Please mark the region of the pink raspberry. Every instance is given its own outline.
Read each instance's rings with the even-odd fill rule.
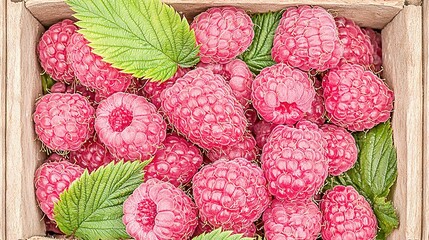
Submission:
[[[376,72],[380,72],[382,67],[382,44],[381,33],[377,32],[370,28],[361,28],[362,32],[369,37],[372,46],[373,52],[373,63],[374,67],[372,69]]]
[[[97,137],[88,140],[80,149],[76,151],[70,152],[70,162],[74,163],[91,172],[97,169],[102,166],[104,166],[111,162],[117,160],[109,151],[99,140]]]
[[[57,93],[52,93],[43,96],[36,104],[36,109],[33,117],[35,124],[35,131],[41,141],[50,149],[54,151],[77,151],[82,145],[93,133],[94,117],[94,109],[86,98],[79,94]]]
[[[70,65],[68,59],[66,49],[69,44],[70,38],[76,31],[78,29],[71,20],[66,19],[53,25],[43,34],[38,44],[38,52],[41,65],[46,72],[55,80],[68,83],[74,81],[74,74],[73,70]]]
[[[333,125],[329,124],[325,124],[320,128],[324,133],[324,137],[327,142],[326,151],[326,156],[329,163],[328,172],[330,175],[337,176],[348,170],[352,168],[357,160],[358,152],[355,140],[352,135],[348,131],[343,128]]]
[[[307,121],[301,121],[294,127],[280,125],[274,128],[263,148],[261,158],[263,171],[268,182],[268,190],[276,199],[292,201],[298,201],[307,200],[317,193],[322,186],[328,174],[328,162],[325,156],[325,152],[326,142],[322,136],[322,132],[317,125]]]
[[[168,135],[161,146],[157,151],[151,163],[145,167],[145,180],[156,178],[163,181],[167,181],[177,187],[189,183],[200,167],[203,161],[203,157],[198,148],[183,138],[175,135]]]
[[[333,124],[346,128],[351,131],[363,131],[372,128],[380,123],[387,121],[390,117],[390,114],[393,109],[393,104],[394,94],[382,80],[369,70],[366,70],[361,66],[354,64],[344,64],[335,69],[331,69],[324,77],[322,82],[324,93],[325,106],[328,117]]]
[[[323,95],[323,90],[321,85],[321,81],[320,81],[316,79],[314,81],[314,87],[316,91],[316,94],[311,106],[310,110],[305,113],[304,120],[307,120],[317,124],[320,126],[320,125],[324,124],[325,120],[325,109]]]
[[[212,162],[216,161],[220,159],[228,160],[232,160],[238,158],[243,158],[249,161],[256,160],[258,151],[256,147],[256,141],[252,134],[248,133],[245,133],[242,139],[238,142],[234,144],[228,146],[224,146],[220,148],[215,148],[208,151],[207,156]]]
[[[241,231],[246,232],[261,215],[270,203],[270,197],[266,187],[267,183],[260,168],[246,159],[239,158],[230,161],[220,160],[215,162],[202,168],[193,178],[193,196],[203,221],[208,223],[215,228],[221,227],[225,230],[233,230],[237,233]]]
[[[250,104],[251,93],[251,89],[253,80],[253,75],[246,63],[238,59],[236,59],[226,64],[208,64],[200,63],[196,66],[206,68],[212,70],[214,74],[219,74],[223,76],[228,83],[232,90],[234,95],[240,103],[244,108],[248,108]]]
[[[339,38],[337,28],[333,17],[324,9],[320,7],[301,6],[299,7],[290,7],[284,12],[281,20],[276,30],[272,50],[272,57],[278,63],[282,62],[294,67],[300,68],[301,70],[308,71],[313,69],[321,72],[337,66],[343,54],[343,48]]]
[[[266,142],[273,129],[278,125],[276,124],[268,123],[268,122],[261,120],[254,125],[253,131],[255,135],[255,139],[258,147],[262,149]]]
[[[44,161],[47,162],[56,162],[67,161],[68,155],[59,155],[55,153],[53,153]]]
[[[157,111],[155,106],[147,101],[144,97],[132,94],[119,92],[112,95],[100,103],[96,111],[95,128],[100,140],[110,151],[114,155],[125,160],[147,160],[154,154],[166,137],[166,130],[167,126],[162,117]]]
[[[68,58],[74,71],[76,76],[84,86],[89,87],[99,92],[106,97],[116,92],[122,92],[126,90],[130,84],[132,79],[131,75],[120,72],[120,70],[112,67],[111,64],[104,62],[101,57],[93,53],[91,47],[89,47],[88,42],[81,33],[76,33],[71,37],[69,46],[67,48]]]
[[[177,80],[173,86],[164,90],[161,95],[162,103],[162,108],[169,120],[175,127],[180,132],[186,136],[189,140],[203,148],[208,149],[230,145],[240,141],[244,134],[247,126],[247,121],[242,107],[233,95],[231,89],[222,77],[214,74],[209,70],[202,68],[198,68],[189,72]]]
[[[285,124],[292,125],[304,118],[304,113],[310,110],[315,94],[316,94],[311,81],[306,73],[298,69],[294,69],[282,63],[280,63],[264,69],[263,69],[253,82],[252,87],[252,99],[254,107],[265,121],[277,124]]]
[[[77,165],[71,163],[67,161],[48,161],[39,167],[36,171],[35,176],[35,180],[36,196],[39,203],[40,207],[50,220],[54,220],[53,211],[54,205],[59,199],[59,195],[69,187],[71,183],[81,176],[84,170],[84,169]]]
[[[244,10],[233,7],[214,7],[198,15],[191,24],[191,28],[195,31],[196,40],[200,47],[200,58],[202,63],[214,63],[225,64],[227,63],[245,51],[250,45],[254,36],[253,23],[251,19]]]
[[[323,197],[320,206],[322,213],[322,238],[327,240],[346,239],[375,239],[377,232],[377,220],[369,203],[351,186],[335,186],[332,190],[328,190]]]
[[[265,234],[266,240],[279,239],[312,240],[316,240],[321,230],[322,215],[317,205],[311,201],[298,201],[292,202],[286,201],[282,201],[275,199],[272,202],[269,208],[264,212],[263,217]]]
[[[356,64],[364,66],[370,66],[373,62],[373,49],[369,37],[362,32],[361,28],[352,21],[343,17],[338,17],[334,19],[338,28],[339,36],[344,48],[344,52],[342,62],[344,62],[352,64]]]
[[[95,98],[95,92],[90,90],[78,82],[75,82],[70,85],[60,82],[56,82],[50,89],[51,94],[52,93],[77,93],[83,96],[89,100],[89,101],[93,106],[96,105]]]
[[[137,240],[159,239],[160,240],[174,240],[189,239],[192,235],[198,223],[197,209],[191,198],[186,195],[183,191],[169,183],[154,179],[150,179],[139,186],[127,199],[124,203],[123,208],[124,215],[123,222],[125,224],[127,233],[133,238]]]

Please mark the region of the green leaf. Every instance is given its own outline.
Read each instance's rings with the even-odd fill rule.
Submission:
[[[139,161],[127,162],[125,163],[121,161],[115,164],[113,162],[105,167],[101,167],[90,174],[85,170],[81,177],[72,183],[69,188],[60,195],[59,200],[54,207],[54,218],[57,223],[60,230],[66,234],[75,236],[82,239],[108,239],[129,238],[122,220],[123,212],[122,207],[123,203],[143,181],[143,169],[150,161],[141,162]]]
[[[93,48],[93,52],[103,57],[103,60],[122,70],[133,75],[138,78],[150,78],[154,80],[166,80],[174,75],[178,66],[185,67],[190,67],[198,63],[199,59],[197,55],[200,50],[197,46],[194,32],[190,30],[190,26],[185,18],[180,16],[174,9],[158,0],[67,0],[67,4],[76,12],[74,16],[79,20],[76,24],[83,29],[78,31],[83,34]]]
[[[47,74],[45,73],[41,75],[42,87],[43,94],[46,94],[50,92],[50,88],[55,84],[55,81]]]
[[[376,198],[374,201],[373,209],[378,221],[379,232],[376,236],[385,237],[381,239],[385,239],[394,229],[398,227],[399,223],[398,217],[392,204],[390,201],[386,202],[384,198]]]
[[[264,68],[275,64],[271,56],[271,51],[273,44],[274,35],[278,25],[282,16],[282,11],[278,12],[273,12],[256,14],[252,16],[252,20],[254,24],[254,29],[255,35],[253,41],[249,47],[240,57],[244,62],[246,62],[250,69],[253,73],[258,74]]]
[[[193,238],[193,240],[252,240],[255,238],[243,237],[242,234],[232,234],[232,231],[222,231],[222,229],[220,228],[218,228],[209,233],[204,233],[198,236]]]

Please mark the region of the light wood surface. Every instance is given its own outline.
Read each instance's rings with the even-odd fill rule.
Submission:
[[[397,149],[398,171],[398,177],[397,182],[393,190],[393,201],[400,218],[400,230],[394,231],[389,239],[395,240],[400,239],[414,240],[421,239],[422,197],[422,112],[423,105],[422,67],[422,8],[415,6],[407,6],[396,16],[394,20],[385,27],[382,32],[383,62],[385,70],[383,74],[389,84],[393,88],[395,95],[395,103],[392,124],[394,132],[394,143]]]
[[[235,0],[162,0],[166,3],[174,7],[177,11],[185,13],[188,19],[192,19],[196,14],[201,12],[212,6],[223,6],[228,5],[241,7],[250,12],[259,12],[276,11],[290,6],[305,5],[319,5],[325,7],[335,15],[341,16],[345,16],[355,21],[360,25],[381,29],[402,9],[405,2],[404,0],[332,0],[328,1],[312,0],[301,1],[297,0],[243,0],[239,1]],[[26,5],[32,14],[45,26],[52,24],[61,18],[69,18],[72,12],[66,4],[64,0],[27,0]]]
[[[8,14],[7,25],[7,81],[6,85],[7,95],[6,113],[7,121],[6,138],[6,156],[7,160],[6,169],[6,200],[7,204],[6,211],[6,240],[15,240],[25,238],[44,233],[44,224],[41,213],[36,204],[33,179],[35,170],[44,158],[40,151],[41,147],[35,136],[32,118],[35,101],[41,92],[40,69],[36,54],[36,45],[40,36],[44,29],[36,19],[28,12],[23,3],[14,3],[7,1]]]
[[[1,0],[0,5],[0,69],[0,219],[5,219],[5,182],[6,176],[5,178],[6,148],[5,142],[6,132],[6,114],[5,110],[6,100],[6,2]],[[5,229],[6,231],[5,221],[0,221],[0,239],[5,239]]]
[[[415,5],[419,6],[422,5],[423,0],[406,0],[406,4],[409,5]]]
[[[423,220],[422,239],[429,239],[429,174],[429,111],[429,1],[424,1],[423,6],[423,69],[424,99],[424,120],[423,143],[423,148],[424,152],[423,157],[423,212]]]

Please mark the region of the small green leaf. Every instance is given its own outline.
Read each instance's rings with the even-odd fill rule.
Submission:
[[[190,67],[198,63],[199,59],[197,55],[200,50],[197,46],[194,32],[190,30],[190,26],[185,18],[180,16],[174,9],[158,0],[67,0],[67,4],[76,12],[74,16],[79,20],[76,24],[83,29],[79,30],[89,42],[95,53],[103,57],[103,60],[122,70],[139,78],[143,77],[155,80],[166,80],[174,75],[178,66],[185,67]]]
[[[43,94],[46,94],[50,92],[50,88],[56,83],[48,74],[45,73],[41,75],[42,87]]]
[[[271,51],[273,44],[274,35],[278,25],[282,16],[282,11],[278,12],[273,12],[256,14],[252,16],[252,20],[254,24],[254,29],[255,35],[253,41],[249,47],[240,57],[249,67],[249,68],[253,73],[258,74],[264,68],[275,64],[271,56]]]
[[[204,233],[198,236],[193,238],[193,240],[253,240],[254,238],[243,237],[242,234],[232,234],[232,231],[222,231],[222,229],[220,228],[218,228],[209,233]]]
[[[376,236],[382,236],[387,237],[394,229],[398,227],[399,223],[398,217],[392,204],[390,201],[386,202],[384,198],[376,198],[374,201],[373,209],[378,221],[379,232]]]
[[[108,239],[129,238],[122,220],[123,212],[122,207],[123,203],[143,181],[143,169],[150,161],[141,162],[137,161],[123,163],[122,161],[115,164],[113,162],[105,167],[101,167],[90,174],[85,170],[81,177],[72,183],[69,188],[60,195],[59,200],[54,207],[54,218],[57,223],[60,230],[66,234],[75,236],[82,239]]]

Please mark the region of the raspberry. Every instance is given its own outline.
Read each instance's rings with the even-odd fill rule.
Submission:
[[[323,96],[324,96],[326,112],[328,117],[333,124],[346,128],[351,131],[361,131],[370,129],[379,124],[386,121],[390,118],[390,114],[393,109],[393,101],[394,97],[393,93],[382,80],[370,71],[366,70],[361,66],[354,64],[344,64],[335,69],[331,69],[324,77],[322,83],[324,91]]]
[[[100,140],[110,151],[114,155],[125,160],[147,160],[153,155],[164,140],[166,136],[166,130],[167,126],[162,117],[157,111],[155,106],[147,101],[144,97],[132,94],[119,92],[112,95],[100,103],[96,111],[95,128]]]
[[[308,71],[313,69],[321,72],[337,66],[343,54],[343,48],[340,41],[334,19],[326,10],[320,7],[301,6],[299,7],[290,7],[283,13],[282,18],[276,30],[272,50],[272,57],[278,63],[282,62],[305,71]]]
[[[208,64],[200,63],[196,66],[206,68],[212,70],[214,74],[219,74],[223,76],[228,83],[232,90],[234,95],[240,103],[244,108],[248,108],[250,103],[251,92],[251,88],[253,79],[253,75],[246,63],[238,59],[236,59],[226,64]]]
[[[322,238],[327,240],[342,239],[375,239],[377,231],[377,220],[369,203],[351,186],[336,186],[331,190],[327,191],[323,197],[320,206],[322,213]]]
[[[103,96],[107,97],[116,92],[122,92],[126,90],[130,84],[132,79],[131,75],[120,72],[120,70],[112,67],[109,63],[103,62],[103,59],[99,56],[93,53],[91,47],[89,47],[88,42],[81,33],[76,33],[71,37],[69,46],[67,48],[68,58],[74,71],[76,76],[84,86],[89,87],[97,91]]]
[[[73,181],[80,177],[84,170],[84,169],[77,165],[71,163],[67,161],[50,161],[48,158],[48,161],[39,167],[36,171],[35,176],[35,180],[36,196],[39,203],[40,207],[50,220],[54,220],[53,211],[54,205],[59,199],[59,195],[68,188]]]
[[[124,216],[123,217],[123,223],[125,224],[127,233],[133,238],[137,240],[157,239],[162,240],[170,240],[189,239],[192,235],[198,223],[197,208],[190,198],[180,189],[167,182],[163,182],[156,179],[150,179],[139,186],[125,201],[123,207]]]
[[[320,81],[316,79],[314,81],[314,85],[316,92],[316,94],[311,106],[310,110],[305,113],[304,120],[307,120],[317,124],[320,126],[321,125],[325,122],[325,109],[323,95],[323,90],[321,86],[321,81]]]
[[[272,131],[277,125],[275,124],[269,123],[265,121],[261,120],[254,125],[253,131],[255,135],[255,139],[258,147],[261,148],[264,146],[268,138]]]
[[[254,36],[253,23],[250,17],[246,14],[244,10],[233,7],[214,7],[198,15],[191,24],[191,28],[195,31],[196,40],[200,47],[200,58],[202,63],[214,63],[225,64],[227,63],[245,51],[250,45]]]
[[[343,128],[330,124],[326,124],[321,127],[321,129],[324,133],[324,137],[327,142],[326,151],[326,156],[329,163],[328,172],[330,175],[337,176],[350,169],[351,169],[357,160],[358,152],[355,140],[351,134]]]
[[[52,93],[43,96],[36,104],[36,109],[33,117],[35,124],[35,131],[41,141],[50,149],[54,151],[77,151],[82,145],[93,133],[94,115],[95,110],[94,109],[86,98],[79,94],[57,93]]]
[[[232,94],[232,90],[226,83],[222,77],[214,74],[209,70],[202,68],[198,68],[189,72],[177,80],[173,86],[164,90],[161,95],[162,103],[162,108],[169,120],[177,130],[187,137],[191,141],[208,150],[218,147],[227,146],[235,143],[241,140],[247,127],[247,121],[242,107]]]
[[[265,121],[277,124],[285,124],[292,125],[304,118],[304,113],[310,110],[313,99],[314,101],[315,92],[311,81],[306,73],[298,69],[294,69],[282,63],[280,63],[264,69],[263,69],[253,82],[252,87],[252,98],[254,107]]]
[[[343,17],[338,17],[334,19],[338,28],[339,36],[344,48],[344,52],[342,62],[346,62],[352,64],[356,64],[364,66],[370,66],[373,62],[373,49],[369,37],[362,32],[361,28],[352,21]]]
[[[76,31],[78,29],[71,20],[66,19],[53,25],[43,34],[38,44],[38,52],[41,65],[46,72],[54,79],[58,81],[69,83],[74,80],[74,74],[73,70],[70,65],[68,59],[66,49],[69,44],[70,38]]]
[[[193,196],[203,221],[208,223],[215,228],[221,227],[225,230],[232,230],[237,233],[241,231],[247,231],[260,216],[270,203],[270,197],[267,190],[266,185],[267,184],[262,171],[258,166],[245,159],[238,158],[230,161],[219,160],[202,168],[193,178]]]
[[[374,67],[371,69],[376,72],[380,72],[382,67],[382,44],[381,33],[377,32],[370,28],[361,28],[362,32],[369,37],[372,46],[373,52],[373,63]]]
[[[104,166],[111,162],[117,160],[109,151],[99,140],[99,139],[95,137],[87,141],[80,149],[76,151],[70,152],[70,162],[74,163],[91,172],[97,169],[102,166]]]
[[[234,144],[228,146],[224,146],[220,148],[215,148],[208,151],[207,156],[212,162],[216,161],[220,159],[231,160],[238,158],[242,158],[246,159],[250,161],[256,160],[258,151],[256,147],[256,141],[254,137],[249,133],[245,133],[242,140]]]
[[[96,105],[95,96],[95,92],[92,91],[88,89],[84,86],[82,85],[78,82],[73,83],[70,85],[60,82],[56,82],[50,89],[51,94],[52,93],[77,93],[83,96],[88,99],[90,103],[94,106]]]
[[[280,125],[274,128],[263,148],[261,158],[263,171],[268,182],[268,189],[270,193],[278,199],[284,199],[290,201],[298,201],[307,200],[317,193],[322,186],[328,174],[328,162],[325,157],[325,152],[326,142],[323,137],[321,131],[316,124],[306,121],[301,121],[294,127],[289,127],[284,125]]]
[[[316,240],[319,234],[321,229],[322,215],[317,205],[311,201],[297,201],[295,202],[281,201],[274,199],[269,208],[264,212],[263,217],[266,240],[277,239],[285,239],[308,240]]]
[[[200,167],[203,161],[203,157],[198,148],[181,137],[174,135],[168,135],[161,146],[157,151],[152,161],[145,168],[145,179],[147,180],[152,178],[156,178],[163,181],[167,181],[177,187],[189,183]]]
[[[254,106],[249,106],[249,108],[245,110],[245,115],[247,119],[248,123],[248,127],[247,125],[248,130],[253,131],[254,124],[255,125],[258,121],[258,116],[257,111],[252,107]]]

